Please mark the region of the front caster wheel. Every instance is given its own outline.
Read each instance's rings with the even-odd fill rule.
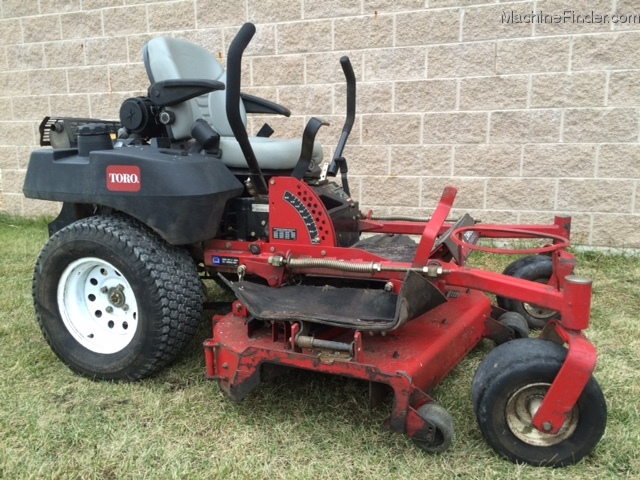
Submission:
[[[185,250],[167,244],[145,226],[123,216],[94,216],[73,223],[53,235],[42,250],[35,267],[33,282],[33,296],[38,321],[45,338],[56,355],[76,373],[98,380],[136,380],[155,373],[174,359],[194,335],[201,319],[203,295],[202,286],[193,261]]]
[[[527,322],[523,316],[515,312],[506,312],[498,318],[498,322],[507,327],[513,330],[513,339],[524,338],[528,338],[530,333],[529,328]]]
[[[418,408],[417,413],[425,420],[433,424],[436,428],[433,441],[429,442],[416,438],[412,438],[414,444],[424,451],[431,454],[436,453],[442,453],[450,447],[454,436],[454,424],[452,416],[447,410],[437,403],[430,402],[425,404]]]
[[[517,278],[533,281],[544,284],[548,283],[553,273],[553,263],[551,257],[544,255],[532,255],[522,258],[511,263],[503,272],[503,274]],[[559,318],[558,312],[540,306],[532,303],[521,302],[504,297],[497,297],[497,302],[500,307],[506,310],[516,312],[523,316],[531,329],[542,329],[551,318]]]
[[[475,412],[481,430],[486,440],[497,453],[514,462],[522,462],[537,466],[561,467],[576,463],[595,448],[605,430],[607,415],[606,404],[601,390],[595,378],[591,378],[558,434],[550,434],[537,430],[532,424],[532,419],[565,360],[567,350],[561,346],[549,341],[534,339],[520,339],[503,344],[492,351],[481,364],[473,380],[472,393]]]

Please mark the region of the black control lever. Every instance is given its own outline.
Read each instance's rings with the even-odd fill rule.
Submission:
[[[355,120],[356,102],[356,81],[354,71],[348,56],[344,56],[339,60],[345,76],[347,89],[346,95],[347,105],[346,117],[342,132],[331,163],[327,171],[327,175],[335,177],[339,169],[341,173],[343,188],[348,195],[350,195],[347,179],[347,174],[348,170],[346,160],[342,155],[349,135],[352,129]]]
[[[258,195],[267,193],[267,186],[254,152],[249,141],[247,132],[240,113],[241,63],[244,51],[255,33],[256,29],[252,23],[245,23],[231,43],[229,49],[227,59],[226,111],[229,124],[246,160]]]
[[[313,153],[313,148],[316,135],[320,127],[329,125],[328,123],[315,117],[312,117],[307,124],[304,131],[301,151],[301,155],[291,175],[294,178],[302,180],[310,165]]]

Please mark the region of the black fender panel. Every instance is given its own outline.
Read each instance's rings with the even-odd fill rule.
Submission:
[[[82,204],[102,205],[121,211],[148,225],[169,243],[177,245],[194,243],[214,238],[217,233],[227,201],[242,194],[244,187],[221,161],[211,156],[172,149],[163,149],[147,146],[128,146],[113,149],[92,151],[88,156],[80,156],[77,149],[36,150],[31,155],[23,190],[27,198]]]

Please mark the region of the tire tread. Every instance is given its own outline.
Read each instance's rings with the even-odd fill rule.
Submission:
[[[90,238],[104,245],[113,245],[134,265],[138,265],[139,275],[136,280],[143,283],[152,294],[150,299],[155,312],[159,312],[154,329],[155,337],[151,340],[153,348],[145,350],[144,354],[121,378],[117,376],[109,379],[120,380],[138,380],[154,374],[173,361],[193,337],[201,321],[203,297],[202,286],[193,260],[185,249],[169,245],[148,227],[126,216],[117,214],[93,216],[76,221],[53,235],[44,247],[38,258],[34,271],[32,292],[38,323],[47,342],[57,356],[75,372],[87,376],[86,372],[69,362],[50,337],[46,328],[44,316],[36,297],[37,287],[42,275],[42,263],[52,251],[65,242],[78,238]]]

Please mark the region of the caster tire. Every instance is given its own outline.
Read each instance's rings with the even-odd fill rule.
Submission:
[[[485,439],[497,453],[516,463],[526,463],[536,466],[560,467],[575,464],[594,449],[602,436],[606,427],[607,411],[605,400],[597,381],[592,377],[586,386],[564,425],[557,434],[548,434],[533,427],[530,421],[564,362],[567,352],[565,348],[550,341],[535,339],[521,339],[505,343],[492,351],[479,366],[472,385],[473,404],[478,423]]]
[[[54,234],[44,247],[36,263],[33,279],[33,296],[38,322],[46,340],[56,355],[74,372],[93,379],[126,381],[137,380],[155,373],[175,359],[183,348],[193,337],[201,320],[203,298],[202,285],[194,263],[186,250],[169,245],[144,225],[124,216],[101,216],[80,219]]]
[[[436,403],[430,402],[419,407],[417,411],[420,416],[424,419],[435,425],[436,430],[433,442],[427,442],[413,438],[414,444],[427,453],[432,454],[445,452],[450,446],[454,437],[454,422],[450,413],[440,405]]]
[[[523,268],[528,265],[542,261],[551,261],[551,257],[547,255],[529,255],[518,259],[512,262],[506,267],[502,273],[505,275],[513,276],[513,272],[517,271]]]
[[[511,340],[522,338],[528,338],[530,331],[527,322],[523,316],[516,312],[507,312],[498,317],[498,322],[507,327],[512,329],[514,333],[514,338],[510,339]]]
[[[537,282],[547,284],[553,273],[553,265],[551,257],[544,255],[531,255],[517,260],[508,266],[502,274],[514,277]],[[516,312],[523,316],[531,329],[542,329],[551,318],[559,318],[558,312],[532,304],[498,296],[497,299],[498,306],[506,310]]]

